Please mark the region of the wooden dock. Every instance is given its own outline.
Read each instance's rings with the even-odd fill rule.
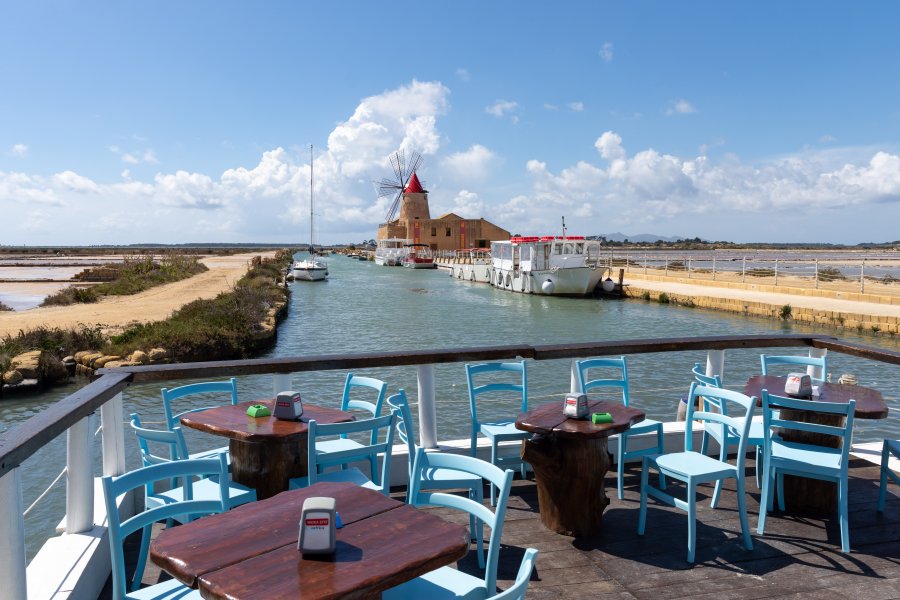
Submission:
[[[854,459],[850,469],[850,554],[841,553],[837,517],[775,512],[767,518],[766,535],[756,536],[759,494],[753,482],[753,463],[748,459],[748,509],[754,549],[747,552],[740,543],[734,486],[726,484],[718,510],[709,509],[712,486],[700,486],[697,562],[693,566],[686,562],[687,521],[685,513],[649,500],[647,533],[642,538],[636,534],[639,500],[639,468],[636,462],[627,472],[626,497],[621,502],[615,498],[614,477],[607,476],[607,492],[612,502],[604,513],[604,531],[597,536],[577,539],[555,534],[540,525],[535,482],[515,480],[511,494],[500,556],[498,584],[502,590],[512,583],[526,547],[540,550],[527,595],[529,599],[595,598],[600,599],[635,599],[702,598],[719,599],[794,598],[863,598],[870,600],[900,597],[900,500],[894,487],[883,514],[876,511],[878,468],[869,461]],[[468,573],[479,574],[473,552],[457,565]],[[467,525],[466,517],[446,509],[431,509],[452,521]],[[143,581],[153,583],[166,576],[149,564]],[[402,489],[394,494],[402,500]]]

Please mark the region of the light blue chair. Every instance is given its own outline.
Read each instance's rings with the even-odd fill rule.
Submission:
[[[491,464],[498,466],[518,466],[523,480],[526,476],[526,465],[521,459],[517,448],[515,455],[499,456],[499,443],[507,441],[524,440],[531,437],[531,433],[520,430],[515,427],[515,418],[489,421],[479,421],[477,405],[479,397],[505,392],[512,392],[521,397],[521,413],[528,412],[528,397],[527,378],[525,360],[518,362],[488,363],[480,364],[465,364],[472,422],[470,440],[470,455],[475,458],[477,449],[477,437],[479,433],[487,438],[491,445]],[[513,380],[500,382],[492,380],[487,383],[482,382],[498,375],[505,375],[509,380],[511,374]],[[495,501],[495,491],[492,486],[490,498],[492,507]]]
[[[887,484],[889,479],[895,484],[900,484],[900,476],[890,468],[889,462],[891,455],[900,459],[900,440],[889,440],[885,439],[883,445],[880,474],[880,488],[877,509],[879,512],[883,512],[887,493]]]
[[[848,518],[848,467],[854,417],[855,401],[851,399],[848,403],[833,403],[777,396],[763,389],[762,395],[765,441],[765,473],[757,532],[763,535],[767,512],[772,510],[777,476],[778,505],[781,511],[785,511],[783,480],[784,474],[836,482],[838,489],[838,509],[842,552],[850,552]],[[781,435],[788,430],[835,436],[840,440],[840,447],[836,448],[784,440]],[[829,425],[790,420],[784,416],[784,409],[807,411],[843,418],[843,425]]]
[[[180,425],[181,416],[193,412],[205,410],[212,406],[192,407],[177,413],[173,405],[174,401],[184,399],[192,396],[203,395],[204,404],[212,394],[219,398],[226,394],[232,405],[236,405],[238,401],[237,378],[231,378],[227,381],[213,382],[205,382],[185,385],[174,388],[161,388],[162,397],[167,429],[171,430],[175,427]],[[190,454],[190,458],[209,458],[218,456],[218,454],[225,453],[229,461],[228,446],[227,446]],[[192,404],[199,400],[194,398]]]
[[[432,490],[468,489],[470,498],[480,504],[483,503],[483,479],[476,474],[442,468],[432,468],[422,472],[421,488]],[[408,480],[411,486],[414,461],[418,448],[414,442],[415,436],[413,424],[407,398],[404,390],[400,389],[397,393],[387,398],[388,405],[397,413],[396,431],[402,443],[407,444],[408,456]],[[481,523],[470,515],[470,538],[476,541],[479,568],[484,568],[483,540],[483,528]]]
[[[510,588],[492,597],[492,600],[524,600],[533,569],[538,550],[533,548],[527,548],[525,553],[514,583]]]
[[[112,593],[114,600],[197,600],[201,598],[198,590],[192,590],[174,579],[131,592],[126,591],[127,582],[123,546],[124,539],[133,532],[142,530],[145,539],[149,539],[149,532],[154,522],[187,515],[191,518],[227,510],[223,499],[227,493],[227,466],[223,455],[215,459],[200,459],[171,461],[144,467],[117,477],[103,476],[102,482],[108,519],[108,529],[112,566]],[[168,481],[178,479],[185,481],[183,499],[178,502],[156,506],[122,521],[117,506],[117,497],[130,491],[151,486],[156,482]],[[211,476],[218,479],[219,496],[213,498],[194,498],[192,478]],[[142,574],[146,555],[142,554],[137,570]],[[141,577],[136,575],[135,583],[139,585]],[[199,481],[212,481],[206,477]]]
[[[821,378],[811,377],[812,381],[819,384],[824,383],[827,379],[827,363],[826,356],[819,357],[803,356],[787,356],[769,355],[761,354],[761,371],[763,375],[770,375],[769,371],[772,366],[782,366],[787,365],[789,369],[796,371],[798,367],[813,367],[821,369]]]
[[[416,454],[408,498],[408,502],[415,506],[436,506],[460,510],[487,524],[490,530],[484,580],[450,567],[442,567],[384,592],[382,598],[386,600],[401,599],[435,599],[448,598],[483,599],[496,595],[496,580],[498,559],[508,499],[513,477],[513,470],[504,470],[474,457],[442,453],[428,453],[420,447]],[[480,476],[497,489],[496,506],[494,513],[488,507],[469,498],[441,492],[423,492],[421,488],[427,484],[422,474],[433,469],[448,469],[466,472]]]
[[[319,424],[314,420],[309,420],[308,441],[308,476],[289,480],[289,489],[298,489],[307,487],[319,481],[342,482],[350,482],[388,495],[390,491],[390,467],[396,414],[393,410],[390,414],[379,417],[343,423]],[[316,452],[321,437],[358,434],[377,440],[381,430],[385,430],[385,441],[324,453]],[[382,466],[378,484],[369,479],[357,467],[343,468],[348,464],[363,461],[377,460],[380,453],[382,457]],[[339,466],[342,470],[325,472],[326,468]]]
[[[738,442],[737,437],[729,434],[729,428],[717,423],[708,423],[704,428],[700,453],[706,455],[708,447],[708,441],[711,437],[718,443],[720,450],[720,460],[725,462],[727,458],[727,449]],[[761,479],[763,454],[762,450],[764,443],[763,424],[759,422],[752,422],[750,428],[746,445],[756,447],[756,469],[755,467],[757,489],[761,489]],[[702,363],[697,362],[692,370],[695,382],[701,385],[719,388],[723,388],[720,376],[707,376]],[[701,398],[704,403],[703,411],[712,412],[720,412],[727,411],[727,405],[720,403],[715,399],[708,400]],[[721,481],[716,485],[711,504],[712,509],[717,507],[721,488]]]
[[[346,379],[340,409],[344,411],[357,410],[365,411],[369,417],[376,417],[380,415],[387,388],[387,384],[383,381],[374,378],[358,376],[348,373]],[[320,441],[315,449],[320,453],[326,453],[363,447],[360,443],[343,434],[337,439]],[[358,391],[365,389],[375,390],[375,402],[371,402],[357,398],[351,399],[351,394],[354,389]],[[377,457],[370,457],[370,471],[372,479],[376,484],[380,484],[377,462]],[[373,431],[370,444],[375,444],[378,440],[374,437],[378,432]]]
[[[624,465],[630,459],[644,456],[664,453],[663,425],[660,421],[646,419],[628,428],[626,432],[619,434],[616,456],[617,470],[617,491],[619,500],[624,498]],[[600,389],[618,391],[625,406],[629,406],[629,383],[625,355],[618,358],[595,358],[576,361],[578,383],[579,389],[587,395],[591,389]],[[657,444],[640,450],[628,451],[628,441],[632,436],[655,432]],[[589,372],[594,369],[612,370],[617,377],[611,378],[599,378],[589,379]],[[664,475],[660,473],[660,488],[665,489]]]
[[[747,440],[752,416],[756,406],[756,399],[734,391],[699,385],[694,381],[690,389],[685,435],[685,451],[643,458],[641,481],[641,499],[638,529],[638,534],[643,536],[645,531],[648,495],[688,512],[688,547],[687,562],[694,563],[696,553],[696,487],[700,484],[714,482],[729,478],[736,479],[738,507],[744,547],[752,551],[752,545],[747,518],[744,479],[744,468]],[[735,466],[692,450],[694,421],[718,423],[732,429],[732,433],[738,440],[738,452]],[[679,499],[649,485],[649,468],[656,468],[661,474],[686,482],[686,500]],[[739,417],[695,409],[695,402],[698,397],[717,398],[721,403],[731,402],[743,408],[745,413]]]
[[[143,467],[189,459],[181,427],[174,427],[172,431],[147,429],[142,426],[139,416],[132,412],[130,424],[137,438]],[[145,487],[144,504],[147,509],[184,502],[184,486],[179,486],[177,480],[171,479],[167,491],[158,492],[149,484]],[[226,489],[225,502],[226,510],[236,506],[257,500],[256,491],[246,486],[233,482],[226,476]],[[221,489],[219,482],[213,479],[201,479],[193,482],[192,491],[194,500],[212,500],[220,497]],[[150,529],[148,525],[143,534],[138,564],[132,586],[139,583],[142,577],[150,542]],[[167,526],[171,526],[175,521],[184,523],[190,519],[186,516],[176,515],[167,519]],[[168,450],[165,456],[154,453],[151,449],[151,444]]]

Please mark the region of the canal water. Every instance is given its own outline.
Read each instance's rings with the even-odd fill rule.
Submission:
[[[328,258],[330,276],[326,282],[293,282],[288,316],[279,329],[277,343],[268,355],[276,357],[518,344],[545,344],[662,337],[816,332],[899,351],[900,343],[893,338],[858,335],[825,327],[816,327],[635,300],[618,301],[545,297],[517,294],[450,278],[447,271],[384,267],[336,255]],[[629,356],[628,361],[632,403],[656,419],[673,420],[679,400],[688,390],[693,362],[705,362],[705,351]],[[435,366],[435,381],[439,440],[468,438],[470,421],[464,366],[460,363]],[[832,353],[828,364],[834,380],[842,373],[856,373],[860,384],[881,390],[894,412],[900,400],[900,382],[896,367]],[[61,436],[22,465],[24,506],[28,506],[56,477],[65,465],[65,436]],[[569,387],[570,360],[528,362],[529,399],[532,406],[547,402],[559,402]],[[62,481],[26,518],[29,558],[56,526],[64,511],[64,485]],[[307,402],[338,407],[346,371],[294,374],[292,385]],[[0,429],[11,428],[84,384],[82,380],[33,397],[0,401]],[[159,384],[131,386],[125,393],[125,414],[137,412],[147,427],[163,426]],[[726,351],[724,382],[729,387],[740,389],[748,377],[759,372],[761,349]],[[403,387],[409,396],[415,418],[417,386],[415,366],[357,371],[387,381],[389,394]],[[892,419],[855,422],[855,441],[869,441],[900,436],[900,425],[892,413]],[[239,386],[241,399],[271,397],[273,385],[271,376],[240,377]],[[191,451],[223,445],[223,439],[189,430],[185,432]],[[516,415],[516,403],[513,399],[492,403],[494,415]],[[138,465],[136,443],[125,428],[129,468]],[[773,349],[776,353],[803,353],[803,348]],[[99,414],[94,417],[94,430],[99,426]]]

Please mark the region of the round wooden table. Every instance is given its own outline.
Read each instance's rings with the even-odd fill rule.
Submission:
[[[626,431],[630,426],[643,420],[646,416],[643,411],[608,401],[589,401],[589,413],[609,412],[613,419],[612,423],[594,425],[590,419],[582,420],[571,419],[562,414],[562,402],[541,406],[519,416],[515,427],[536,434],[522,443],[521,457],[533,467],[538,493],[540,518],[545,527],[563,535],[582,536],[598,533],[602,525],[602,514],[609,502],[605,492],[604,478],[613,460],[607,449],[608,436]]]
[[[254,404],[265,404],[272,410],[275,400],[255,400],[232,405],[225,405],[187,414],[181,417],[181,423],[186,427],[229,438],[229,450],[231,458],[231,476],[233,481],[256,489],[258,499],[263,500],[288,489],[290,479],[307,475],[308,463],[308,452],[307,443],[308,423],[311,419],[323,424],[353,421],[354,417],[351,413],[304,403],[302,419],[298,421],[279,420],[271,416],[254,418],[246,414],[247,408]]]
[[[837,506],[837,486],[831,482],[815,479],[785,475],[784,480],[784,490],[786,506],[793,509],[815,513],[833,513]],[[888,408],[880,392],[870,388],[856,385],[829,383],[818,384],[819,396],[810,398],[812,400],[836,403],[847,403],[851,399],[856,400],[854,419],[882,419],[888,417]],[[757,375],[750,378],[745,385],[744,394],[758,397],[758,406],[762,406],[761,393],[764,388],[774,395],[785,396],[784,390],[786,377]],[[843,417],[800,410],[780,409],[785,419],[814,423],[839,426],[843,425]],[[833,436],[790,430],[783,434],[784,440],[830,447],[839,447],[840,439]]]

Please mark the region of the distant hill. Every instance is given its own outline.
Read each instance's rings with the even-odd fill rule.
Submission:
[[[652,234],[648,234],[626,235],[620,232],[601,234],[590,237],[594,238],[598,238],[602,237],[609,241],[616,242],[623,242],[626,240],[633,243],[652,243],[658,241],[658,240],[666,242],[675,242],[684,238],[680,237],[669,237]]]

